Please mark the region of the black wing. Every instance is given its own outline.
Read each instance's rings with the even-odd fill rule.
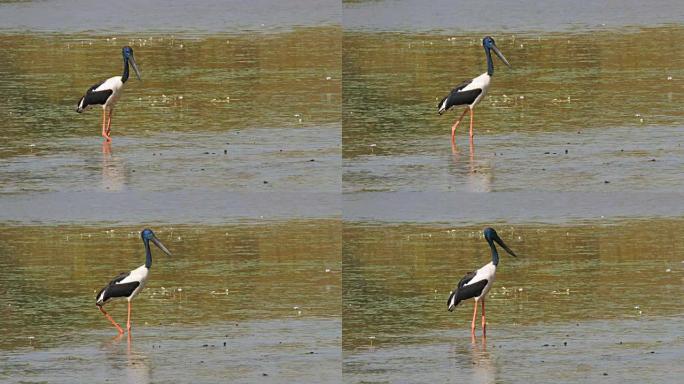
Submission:
[[[104,83],[98,83],[89,88],[85,95],[79,101],[77,109],[77,112],[81,112],[87,107],[91,105],[101,105],[105,104],[113,92],[111,89],[109,89],[98,91],[94,90]]]
[[[117,283],[121,281],[130,275],[130,272],[122,272],[118,275],[108,283],[108,285],[112,285]]]
[[[450,295],[447,302],[449,311],[452,311],[461,301],[476,297],[481,295],[482,291],[487,284],[489,280],[482,280],[472,284],[466,285],[473,279],[477,272],[469,272],[460,280],[456,289]]]
[[[459,288],[461,288],[476,276],[476,271],[470,271],[472,272],[468,272],[459,282],[457,286]]]
[[[99,291],[96,297],[97,303],[98,305],[102,305],[110,299],[117,297],[127,297],[139,286],[139,282],[135,282],[120,284],[118,283],[130,275],[130,272],[123,272],[110,281],[103,289]]]
[[[472,80],[466,80],[460,84],[455,87],[450,93],[450,94],[441,100],[438,105],[438,113],[441,114],[447,110],[454,106],[461,105],[465,105],[472,104],[482,91],[481,89],[475,89],[466,91],[462,91],[463,87],[464,88],[472,82]]]

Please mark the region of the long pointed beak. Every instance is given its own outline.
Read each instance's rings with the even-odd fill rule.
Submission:
[[[502,62],[510,68],[511,68],[511,66],[510,64],[498,48],[494,45],[492,45],[492,49]]]
[[[501,246],[504,250],[512,256],[514,257],[518,257],[517,256],[501,239],[497,236],[494,240],[497,244]]]
[[[138,79],[141,80],[141,77],[140,72],[134,57],[132,54],[129,58],[129,60],[134,71]]]
[[[158,247],[165,253],[169,256],[172,256],[171,252],[155,237],[151,239],[154,244]]]

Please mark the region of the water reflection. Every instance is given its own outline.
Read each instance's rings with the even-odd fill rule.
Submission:
[[[475,154],[475,146],[473,138],[469,138],[469,150],[467,156],[461,151],[455,143],[451,143],[452,153],[452,159],[454,167],[451,173],[454,177],[462,179],[458,183],[463,185],[463,189],[468,192],[492,192],[492,171],[490,166],[490,162],[486,159],[480,160],[476,163]]]
[[[126,189],[127,181],[126,172],[123,159],[113,155],[112,147],[112,143],[105,140],[102,144],[102,159],[101,172],[102,176],[101,189],[109,191],[120,191]]]
[[[122,334],[113,337],[110,341],[103,343],[102,348],[104,360],[110,364],[109,368],[112,377],[118,377],[120,381],[128,383],[140,383],[142,384],[151,382],[152,369],[148,355],[140,349],[135,347],[134,339],[130,333]]]
[[[486,337],[481,337],[479,344],[473,335],[471,346],[468,352],[471,358],[472,376],[467,382],[472,383],[492,383],[496,382],[496,369],[491,354],[487,350],[487,346]],[[453,358],[458,358],[456,354]]]

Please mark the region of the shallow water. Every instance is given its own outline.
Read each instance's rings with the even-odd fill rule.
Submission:
[[[5,124],[2,134],[1,157],[29,152],[29,145],[46,145],[58,139],[80,137],[99,138],[102,113],[96,107],[81,115],[75,112],[77,102],[90,86],[109,77],[121,74],[121,47],[126,44],[133,47],[143,80],[132,79],[126,83],[125,92],[116,107],[112,125],[114,144],[119,138],[146,139],[169,133],[234,133],[243,128],[285,128],[318,127],[327,123],[327,129],[339,129],[340,93],[340,27],[310,27],[293,31],[263,35],[227,33],[192,37],[177,37],[171,34],[117,34],[110,36],[79,34],[0,34],[0,43],[8,49],[0,83],[3,101],[0,112]],[[287,131],[279,131],[279,135],[287,136]]]
[[[474,2],[461,2],[457,3],[447,0],[432,0],[428,7],[422,0],[343,0],[343,21],[345,29],[354,30],[397,31],[444,31],[445,33],[481,31],[486,34],[495,31],[579,31],[591,29],[595,30],[620,27],[654,25],[670,23],[680,23],[684,17],[684,10],[677,0],[660,0],[645,2],[630,0],[618,2],[602,2],[584,1],[571,3],[560,0],[550,0],[542,3],[528,0],[516,1],[485,0]]]
[[[216,382],[217,377],[234,382],[289,383],[295,381],[337,383],[341,382],[340,361],[340,319],[312,318],[298,319],[288,318],[275,320],[220,323],[207,327],[154,326],[142,328],[129,340],[124,336],[119,338],[103,331],[87,331],[72,335],[55,347],[43,347],[35,341],[5,353],[0,358],[4,366],[0,372],[3,382],[48,382],[55,383],[96,382],[121,381],[131,383],[164,383],[185,382],[208,383]],[[69,370],[63,369],[68,364]],[[317,369],[310,369],[313,364]]]
[[[70,335],[57,346],[44,348],[35,342],[5,353],[0,359],[4,366],[0,374],[4,382],[37,382],[64,383],[122,381],[132,383],[173,383],[189,381],[200,383],[215,383],[217,377],[239,383],[257,382],[272,383],[287,383],[304,380],[308,382],[339,383],[341,379],[340,364],[340,319],[311,318],[285,319],[213,324],[209,326],[154,326],[142,328],[129,341],[126,336],[119,338],[103,331],[88,331]],[[67,363],[69,370],[63,369]]]
[[[268,373],[274,382],[288,382],[294,375],[316,381],[320,378],[339,382],[339,367],[341,270],[339,257],[341,244],[339,221],[313,220],[309,221],[289,221],[259,225],[181,226],[152,226],[159,238],[174,254],[170,258],[153,248],[154,261],[146,289],[133,301],[133,355],[143,354],[141,363],[152,381],[199,377],[208,372],[225,372],[229,377],[245,380]],[[83,373],[90,370],[104,378],[117,371],[137,370],[137,363],[128,363],[126,354],[119,354],[127,340],[111,342],[116,331],[96,309],[94,302],[97,291],[120,271],[133,269],[144,262],[144,253],[138,231],[143,227],[139,226],[3,226],[0,232],[0,274],[3,315],[0,319],[0,328],[5,336],[0,343],[0,355],[6,364],[0,373],[4,380],[22,378],[41,380],[56,372],[55,381],[90,380]],[[112,302],[105,307],[120,324],[126,321],[126,302]],[[194,369],[179,371],[178,359],[189,359],[196,363],[203,361],[210,370]],[[75,360],[74,372],[59,370],[65,360]],[[319,361],[318,370],[296,369]],[[210,352],[203,344],[216,345]],[[102,356],[110,363],[102,364]]]
[[[631,219],[676,218],[684,216],[684,208],[681,204],[684,194],[680,192],[664,193],[622,192],[554,192],[532,191],[487,193],[473,192],[372,192],[348,194],[344,196],[342,207],[344,220],[372,223],[441,223],[451,225],[470,225],[475,222],[495,224],[546,223],[550,224],[569,223],[585,220],[595,220],[601,222],[627,218]]]
[[[341,7],[340,2],[333,0],[293,0],[286,3],[270,0],[245,1],[241,0],[212,1],[202,0],[192,2],[155,0],[142,3],[138,1],[124,0],[115,3],[99,0],[59,0],[50,2],[50,12],[45,12],[45,4],[41,1],[0,1],[0,30],[19,31],[29,30],[47,32],[77,32],[88,31],[99,34],[138,31],[168,31],[187,34],[239,31],[268,32],[285,30],[303,26],[324,25],[340,25]]]
[[[491,375],[520,383],[538,374],[562,381],[587,380],[606,371],[612,380],[630,379],[631,361],[656,349],[658,356],[640,362],[646,369],[640,379],[674,381],[677,372],[663,372],[655,369],[661,364],[681,359],[683,328],[676,318],[684,312],[684,302],[681,298],[681,285],[684,280],[684,244],[676,235],[684,225],[681,220],[659,220],[652,219],[551,225],[497,225],[498,233],[519,257],[514,258],[502,253],[495,284],[487,301],[488,345],[494,361],[487,362],[478,350],[470,347],[469,329],[473,302],[466,301],[450,314],[446,309],[446,301],[450,292],[465,273],[485,264],[490,260],[489,249],[481,234],[481,227],[456,227],[427,224],[369,224],[345,222],[343,240],[343,345],[345,356],[345,381],[438,382],[461,382],[465,377],[480,375],[481,364],[491,365],[491,372],[476,382],[491,382]],[[555,367],[558,363],[585,368],[561,374],[548,373],[540,359]],[[616,345],[618,341],[632,343],[629,348]],[[541,347],[553,344],[553,353]],[[561,351],[563,341],[572,345]]]
[[[678,317],[656,317],[641,319],[603,321],[599,320],[545,325],[514,326],[502,325],[484,341],[478,336],[473,344],[468,331],[445,330],[437,332],[425,332],[414,335],[416,342],[379,348],[368,341],[358,352],[345,354],[344,382],[382,382],[405,383],[426,382],[449,383],[492,383],[496,382],[528,383],[533,376],[535,382],[573,383],[581,382],[630,383],[656,382],[661,383],[679,383],[684,370],[680,363],[683,357],[684,344],[681,336],[684,331]]]
[[[485,70],[480,35],[468,34],[448,36],[432,33],[378,33],[345,31],[343,117],[344,192],[413,190],[506,191],[529,189],[553,191],[620,191],[635,190],[652,192],[682,190],[682,144],[673,139],[684,132],[680,107],[684,57],[661,48],[684,38],[684,30],[679,26],[670,26],[583,33],[532,33],[495,35],[497,44],[514,67],[509,69],[495,62],[496,71],[488,95],[475,110],[475,138],[472,153],[467,138],[468,117],[458,130],[456,151],[452,150],[449,140],[450,128],[460,111],[436,114],[436,104],[454,85]]]
[[[4,119],[0,138],[0,203],[9,208],[0,214],[3,221],[42,223],[66,222],[95,223],[104,221],[128,224],[138,222],[141,216],[151,221],[171,223],[223,222],[244,219],[339,217],[338,197],[341,186],[340,66],[340,27],[320,26],[262,35],[225,33],[179,37],[162,33],[104,36],[85,34],[0,34],[0,42],[9,48],[0,78],[0,115]],[[101,144],[100,131],[101,111],[95,108],[78,115],[74,110],[78,99],[91,84],[121,71],[120,50],[125,43],[134,47],[144,81],[130,80],[116,108],[112,124],[112,145]],[[305,206],[296,202],[299,193],[310,194],[312,203]],[[102,214],[101,206],[117,207],[111,214]],[[227,195],[236,197],[226,204]]]

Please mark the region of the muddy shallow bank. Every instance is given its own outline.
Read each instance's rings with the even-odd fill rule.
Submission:
[[[583,321],[550,325],[511,326],[502,324],[483,341],[479,336],[473,345],[468,331],[450,330],[412,334],[413,342],[385,347],[375,347],[388,339],[378,335],[372,347],[369,339],[359,351],[345,353],[344,383],[377,382],[411,383],[422,382],[461,383],[466,381],[474,383],[506,382],[511,383],[529,383],[532,376],[537,381],[565,383],[588,382],[623,383],[640,383],[645,382],[678,383],[684,370],[679,363],[683,358],[684,343],[681,336],[684,330],[678,317],[657,317],[637,320],[605,321]]]
[[[25,345],[10,351],[5,351],[0,358],[4,367],[0,372],[3,382],[14,383],[24,382],[79,383],[104,382],[159,383],[189,382],[210,383],[220,379],[240,383],[256,382],[275,383],[308,382],[341,383],[340,319],[324,318],[287,318],[274,320],[221,323],[204,326],[158,326],[142,327],[136,331],[129,342],[126,337],[112,338],[111,333],[90,331],[65,336],[57,346],[43,347],[40,335],[30,342],[26,340]]]

